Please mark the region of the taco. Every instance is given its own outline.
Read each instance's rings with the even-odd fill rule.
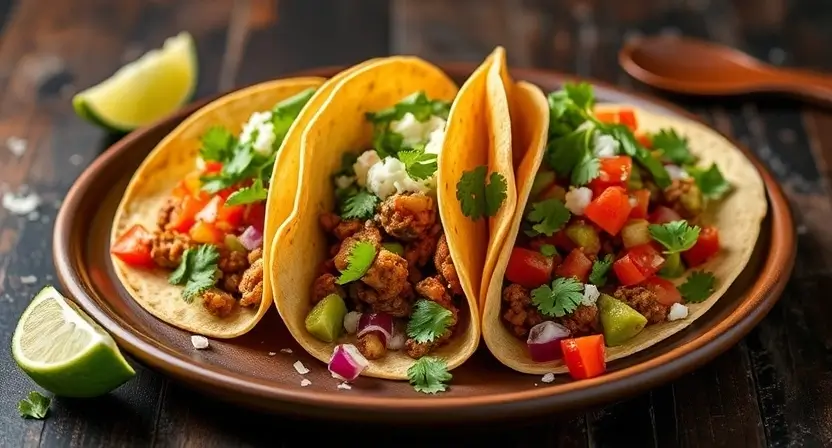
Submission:
[[[440,69],[416,57],[391,57],[359,69],[343,79],[304,131],[300,182],[293,212],[277,232],[272,245],[281,255],[270,262],[277,308],[291,333],[305,350],[328,365],[334,376],[351,381],[360,374],[387,379],[408,379],[423,393],[444,390],[443,382],[451,376],[446,372],[463,363],[476,349],[480,336],[478,302],[488,243],[488,225],[485,219],[504,208],[506,176],[513,181],[512,173],[488,172],[490,154],[510,152],[488,127],[494,118],[503,115],[488,108],[487,79],[493,57],[489,57],[459,89]]]
[[[517,371],[536,374],[569,372],[574,379],[587,378],[604,373],[606,362],[636,353],[684,329],[713,305],[745,267],[754,248],[767,207],[762,180],[753,165],[728,140],[702,124],[680,118],[668,117],[625,105],[596,105],[591,85],[569,84],[545,97],[535,86],[515,87],[511,119],[515,137],[514,148],[518,198],[508,237],[501,245],[499,257],[484,294],[482,333],[489,350],[504,364]]]
[[[212,102],[200,109],[183,122],[155,147],[134,174],[118,207],[111,235],[111,255],[117,274],[127,291],[144,309],[165,322],[188,331],[216,338],[231,338],[249,331],[268,309],[272,301],[269,278],[263,276],[263,266],[270,257],[270,237],[291,209],[293,196],[283,197],[275,191],[267,198],[272,180],[291,185],[296,183],[299,147],[299,131],[312,115],[307,103],[321,104],[329,89],[322,78],[309,77],[273,81],[240,90]]]

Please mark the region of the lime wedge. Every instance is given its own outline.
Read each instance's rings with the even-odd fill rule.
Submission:
[[[24,312],[19,321],[12,340],[12,353],[17,365],[40,386],[56,395],[70,397],[91,397],[105,394],[134,376],[135,372],[121,354],[111,336],[73,303],[65,298],[51,286],[46,286],[37,294]]]
[[[118,131],[129,131],[152,122],[171,113],[190,100],[196,86],[198,69],[195,45],[191,35],[183,32],[166,40],[162,48],[149,51],[138,59],[124,66],[109,78],[97,85],[76,94],[73,98],[73,107],[79,116],[97,125]]]

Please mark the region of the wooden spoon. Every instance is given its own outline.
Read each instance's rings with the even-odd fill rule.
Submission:
[[[832,77],[808,70],[776,68],[735,49],[694,39],[669,36],[636,39],[624,45],[619,54],[619,62],[627,73],[645,83],[661,89],[696,95],[727,95],[769,92],[789,93],[804,98],[832,104]]]

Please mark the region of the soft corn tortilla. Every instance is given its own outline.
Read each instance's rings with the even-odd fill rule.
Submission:
[[[334,209],[335,205],[330,177],[340,166],[343,153],[361,151],[371,146],[372,127],[363,114],[391,106],[413,92],[423,90],[430,98],[454,100],[450,112],[437,175],[437,202],[449,248],[469,305],[461,307],[457,333],[449,343],[436,350],[433,355],[445,359],[450,370],[457,367],[470,357],[477,347],[480,335],[477,300],[488,240],[487,225],[481,220],[474,222],[464,216],[456,199],[456,184],[463,171],[488,163],[488,151],[492,135],[487,128],[486,79],[492,58],[487,59],[458,91],[456,85],[438,68],[416,57],[391,57],[355,71],[336,85],[330,99],[323,105],[302,136],[301,180],[293,213],[278,230],[273,242],[274,248],[282,254],[270,264],[277,308],[291,333],[304,349],[319,360],[329,362],[335,344],[319,341],[306,331],[304,321],[311,307],[310,292],[319,265],[328,255],[327,239],[318,222],[319,213]],[[400,351],[391,351],[382,359],[371,362],[364,375],[388,379],[407,379],[407,370],[415,361]]]
[[[721,249],[716,257],[696,269],[712,272],[716,278],[714,293],[702,303],[690,304],[688,317],[681,320],[650,325],[624,345],[606,348],[606,360],[610,361],[624,357],[649,347],[682,330],[707,311],[722,296],[748,263],[760,231],[761,223],[767,211],[767,205],[762,179],[753,165],[731,142],[702,124],[681,118],[663,116],[629,106],[613,104],[599,105],[598,110],[613,110],[625,107],[635,110],[640,131],[653,132],[670,127],[689,139],[691,151],[700,158],[699,164],[706,167],[715,162],[734,189],[718,202],[710,203],[702,217],[704,222],[714,225],[719,229]],[[502,320],[501,297],[504,274],[519,229],[523,211],[545,148],[534,146],[534,150],[526,153],[517,172],[519,199],[516,213],[512,220],[510,236],[503,246],[493,277],[488,288],[483,318],[483,335],[488,348],[503,364],[517,371],[530,374],[561,373],[568,371],[561,361],[542,363],[532,361],[528,354],[526,343],[509,332]],[[526,125],[534,137],[545,142],[549,111],[539,97],[532,106],[538,111],[528,114],[525,121],[512,119],[513,127]],[[686,277],[673,281],[677,286],[685,281]]]
[[[112,243],[132,225],[139,224],[150,230],[155,228],[158,211],[176,184],[195,168],[201,136],[212,126],[223,126],[236,135],[253,112],[271,109],[276,103],[309,88],[319,88],[326,80],[322,78],[304,77],[267,82],[243,89],[211,102],[186,119],[155,147],[137,170],[130,182],[116,212],[111,237]],[[215,338],[232,338],[246,333],[260,320],[272,303],[271,285],[268,275],[263,278],[263,297],[258,309],[236,307],[230,316],[219,318],[210,314],[198,299],[189,304],[181,299],[181,287],[168,284],[169,271],[161,269],[144,269],[132,267],[115,257],[111,257],[118,276],[125,288],[140,306],[161,320],[187,331]],[[310,105],[320,104],[320,88],[292,125],[278,154],[272,184],[295,185],[297,181],[297,158],[299,134],[311,116]],[[294,199],[281,192],[271,192],[267,202],[267,214],[264,231],[264,263],[266,266],[270,257],[270,237],[292,208],[283,202]]]

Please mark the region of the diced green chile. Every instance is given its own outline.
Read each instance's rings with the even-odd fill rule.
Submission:
[[[611,347],[623,344],[634,337],[642,331],[647,323],[647,318],[623,302],[616,299],[606,294],[602,293],[597,302],[606,345]]]
[[[315,305],[306,317],[305,322],[306,330],[316,338],[325,342],[333,342],[338,339],[343,329],[343,322],[344,318],[347,313],[347,309],[343,299],[338,294],[330,294]]]

